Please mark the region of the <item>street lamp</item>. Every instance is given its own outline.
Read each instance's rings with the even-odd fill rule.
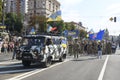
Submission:
[[[25,20],[23,23],[25,35],[27,34],[27,26],[28,24]]]
[[[3,4],[2,2],[2,25],[6,24],[4,22],[5,8],[5,0],[2,0]]]

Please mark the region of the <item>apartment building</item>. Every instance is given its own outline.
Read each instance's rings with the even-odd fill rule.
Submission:
[[[6,6],[5,10],[6,8],[6,13],[10,13],[13,12],[13,13],[25,15],[27,12],[27,7],[28,9],[27,5],[28,7],[27,3],[29,3],[27,1],[29,0],[6,0]]]
[[[77,23],[72,21],[71,24],[72,24],[77,27],[75,28],[79,30],[84,30],[85,32],[86,28],[82,25],[82,22]]]
[[[5,4],[6,2],[5,10],[6,8],[5,12],[6,10],[6,13],[15,12],[16,9],[15,5],[16,7],[14,0],[6,0]]]
[[[48,17],[53,13],[59,10],[60,10],[60,3],[56,0],[28,0],[28,16],[30,17],[35,15],[38,16],[44,16]]]

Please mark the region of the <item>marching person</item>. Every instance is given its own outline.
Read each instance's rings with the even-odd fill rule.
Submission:
[[[78,39],[75,39],[73,47],[74,47],[74,57],[75,59],[79,57],[79,46]]]
[[[102,57],[102,46],[101,42],[98,42],[98,59],[101,59]]]
[[[73,42],[71,40],[69,43],[69,54],[70,56],[73,55]]]
[[[13,53],[12,60],[15,58],[17,51],[18,45],[17,41],[14,45]]]
[[[115,53],[116,51],[116,45],[114,41],[112,44],[112,53]]]

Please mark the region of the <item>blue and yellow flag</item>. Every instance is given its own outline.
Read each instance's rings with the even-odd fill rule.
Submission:
[[[47,22],[54,21],[61,21],[62,20],[61,15],[61,11],[59,11],[61,10],[57,11],[50,16],[47,21]]]
[[[30,32],[30,34],[36,34],[34,27],[33,26]]]

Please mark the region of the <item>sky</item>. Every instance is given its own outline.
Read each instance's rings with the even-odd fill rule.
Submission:
[[[91,29],[95,30],[94,31],[94,32],[98,32],[101,28],[102,31],[102,29],[106,29],[106,27],[109,31],[109,34],[112,35],[119,35],[120,33],[120,0],[58,0],[60,3],[61,4],[62,18],[65,22],[72,22],[70,21],[78,22],[82,22],[83,26],[87,28],[88,32]],[[109,20],[110,17],[116,17],[117,19],[117,21],[115,22]]]

